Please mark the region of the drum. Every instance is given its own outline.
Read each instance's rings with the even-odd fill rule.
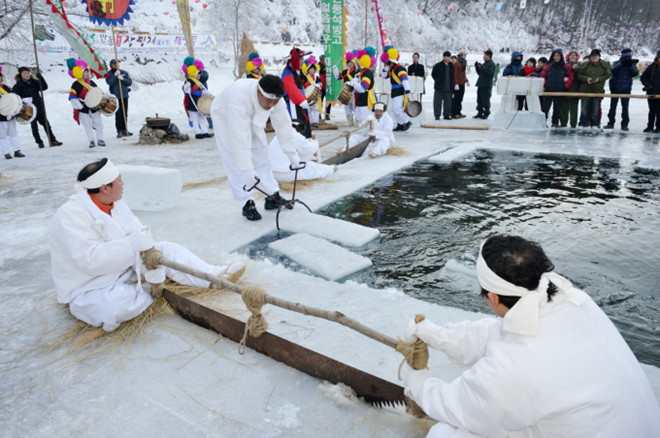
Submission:
[[[412,100],[410,100],[407,105],[405,111],[408,116],[413,118],[418,116],[422,111],[422,105],[420,101]]]
[[[314,85],[310,85],[305,89],[305,93],[306,99],[309,104],[313,104],[319,100],[321,99],[322,95],[320,88],[319,88]]]
[[[84,99],[84,102],[87,107],[91,109],[96,109],[101,103],[103,99],[103,94],[102,90],[98,87],[91,87],[87,92]]]
[[[200,113],[205,116],[210,116],[211,110],[211,106],[215,98],[212,94],[204,94],[199,98],[197,103],[197,107]]]
[[[348,105],[353,97],[353,88],[347,83],[346,83],[340,93],[338,97],[339,102],[343,104],[344,105]]]
[[[118,108],[118,100],[115,96],[111,95],[104,95],[102,99],[100,106],[99,104],[99,109],[102,115],[107,116],[111,116],[115,114]]]
[[[17,114],[21,110],[22,102],[21,97],[14,93],[9,93],[0,96],[0,115],[7,117],[11,117]]]
[[[35,119],[37,114],[37,110],[35,106],[31,103],[23,102],[21,107],[15,118],[18,124],[29,124]]]

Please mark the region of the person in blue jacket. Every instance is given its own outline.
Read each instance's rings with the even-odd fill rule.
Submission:
[[[525,76],[525,72],[523,69],[524,66],[522,62],[523,60],[523,56],[522,52],[514,51],[511,56],[511,63],[506,66],[503,71],[503,77],[512,76]],[[517,98],[518,110],[523,110],[525,102],[525,95],[519,95],[515,97]]]
[[[621,58],[612,64],[612,77],[609,82],[610,90],[612,94],[631,94],[633,79],[639,75],[637,64],[640,60],[632,58],[632,49],[626,48],[621,51]],[[603,129],[614,129],[617,106],[619,98],[613,96],[610,101],[610,108],[608,114],[608,123]],[[622,117],[621,124],[621,130],[628,131],[629,117],[629,98],[621,98]]]

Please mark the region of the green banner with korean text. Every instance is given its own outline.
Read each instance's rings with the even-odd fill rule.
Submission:
[[[345,19],[344,0],[321,0],[321,14],[323,30],[323,39],[325,59],[325,63],[327,68],[326,83],[326,102],[336,102],[343,86],[342,80],[335,79],[333,72],[333,66],[336,66],[340,72],[343,68],[343,59],[345,47],[344,41],[345,35]]]

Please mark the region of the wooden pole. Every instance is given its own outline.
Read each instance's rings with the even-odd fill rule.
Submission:
[[[614,94],[592,93],[565,92],[564,92],[543,92],[538,95],[545,96],[572,97],[602,98],[608,97],[619,98],[630,98],[651,99],[655,99],[660,98],[660,95],[646,95],[624,94]]]
[[[44,126],[46,133],[49,147],[53,147],[52,146],[50,127],[47,116],[45,100],[43,90],[42,82],[40,78],[39,79],[40,71],[37,51],[36,44],[36,36],[34,24],[33,9],[33,2],[34,1],[30,0],[29,5],[32,30],[33,47],[35,59],[35,65],[37,72],[37,81],[39,85],[39,93],[43,104],[43,108]],[[30,123],[37,123],[36,119]],[[36,111],[39,111],[38,107]]]
[[[118,87],[119,88],[120,100],[119,104],[122,111],[122,115],[124,123],[125,133],[127,136],[129,131],[127,124],[127,118],[126,111],[123,100],[124,100],[123,93],[123,81],[117,77]],[[118,58],[117,45],[115,41],[115,31],[114,24],[111,24],[112,34],[113,47],[114,51],[114,59],[116,60],[117,70],[121,77],[121,72],[120,63]]]
[[[467,126],[445,125],[439,125],[425,124],[421,124],[422,129],[423,128],[446,129],[472,130],[487,130],[490,128],[487,126]]]
[[[368,9],[370,1],[371,0],[365,0],[365,20],[364,39],[364,47],[367,47],[368,21]]]
[[[319,148],[326,146],[331,143],[339,139],[344,138],[348,138],[349,135],[363,128],[364,127],[360,126],[351,130],[345,131],[338,135],[328,140],[321,144],[319,144]]]

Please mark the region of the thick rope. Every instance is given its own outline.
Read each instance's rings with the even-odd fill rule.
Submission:
[[[239,347],[239,354],[244,354],[245,350],[248,333],[253,337],[260,337],[268,328],[268,324],[261,312],[262,307],[266,304],[267,293],[260,286],[248,286],[243,288],[241,295],[244,302],[252,314],[248,319],[245,325],[245,329],[243,337],[240,342]]]
[[[429,353],[427,344],[418,337],[413,343],[408,343],[400,339],[395,349],[405,357],[399,365],[398,376],[399,380],[403,380],[401,375],[401,371],[404,361],[414,370],[419,370],[428,368]],[[418,418],[425,418],[427,414],[411,399],[405,396],[406,406],[406,412]],[[425,319],[424,315],[419,314],[414,317],[417,324]]]

